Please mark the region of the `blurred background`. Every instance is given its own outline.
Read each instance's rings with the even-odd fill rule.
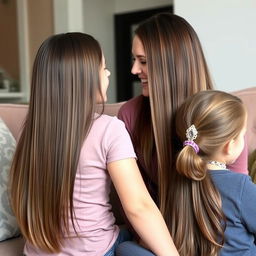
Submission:
[[[29,102],[29,92],[31,72],[33,61],[38,48],[47,37],[53,34],[72,31],[79,31],[91,34],[100,42],[104,51],[108,67],[111,72],[108,100],[109,103],[126,100],[138,94],[140,90],[136,78],[130,74],[131,62],[131,44],[133,31],[139,22],[156,13],[165,11],[174,13],[183,17],[194,27],[200,38],[216,88],[227,91],[234,91],[256,85],[256,1],[251,0],[139,0],[13,0],[0,0],[0,102],[18,102],[25,103]]]

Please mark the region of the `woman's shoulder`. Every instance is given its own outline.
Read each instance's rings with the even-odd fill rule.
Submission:
[[[118,118],[123,121],[126,125],[126,127],[130,133],[133,129],[137,114],[139,113],[140,105],[141,104],[143,100],[143,96],[141,95],[127,101],[127,102],[122,105],[118,113]]]
[[[125,102],[120,108],[119,113],[118,115],[122,113],[134,112],[134,110],[136,110],[138,106],[141,102],[143,98],[143,96],[141,95],[136,97],[135,97]]]

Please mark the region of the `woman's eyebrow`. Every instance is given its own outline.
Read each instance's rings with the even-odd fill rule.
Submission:
[[[137,55],[136,56],[136,57],[140,57],[145,58],[145,55],[141,55],[139,54]]]

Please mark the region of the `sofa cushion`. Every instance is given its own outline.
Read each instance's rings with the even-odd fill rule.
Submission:
[[[0,241],[2,241],[9,238],[14,237],[20,234],[16,220],[11,209],[8,194],[8,180],[10,167],[15,148],[16,143],[14,138],[2,119],[0,119]]]

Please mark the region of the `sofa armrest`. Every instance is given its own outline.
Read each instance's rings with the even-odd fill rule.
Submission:
[[[23,250],[25,242],[23,238],[21,236],[19,237],[13,238],[0,242],[0,255],[5,256],[22,256],[23,254]]]

